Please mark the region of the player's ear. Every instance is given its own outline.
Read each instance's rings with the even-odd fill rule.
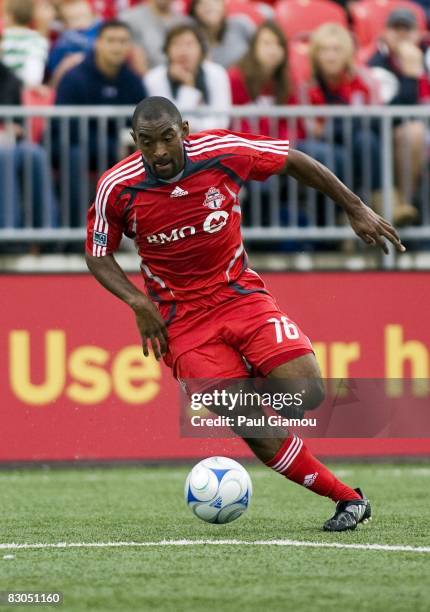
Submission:
[[[130,134],[136,146],[137,146],[137,138],[133,130],[130,130]]]
[[[189,125],[188,121],[183,121],[182,126],[182,136],[183,138],[187,138],[190,132]]]

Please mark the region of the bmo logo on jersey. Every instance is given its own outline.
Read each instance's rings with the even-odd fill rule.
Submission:
[[[162,244],[179,240],[195,234],[198,229],[194,226],[182,226],[184,227],[171,229],[169,233],[160,233],[146,236],[147,241],[152,244]],[[221,230],[226,224],[229,216],[228,212],[219,210],[211,213],[207,216],[202,225],[202,231],[209,233],[215,233]]]

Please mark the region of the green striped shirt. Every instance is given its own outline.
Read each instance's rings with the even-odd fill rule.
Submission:
[[[17,77],[28,87],[36,86],[42,83],[48,54],[48,40],[36,31],[29,28],[21,27],[10,27],[4,29],[2,44],[3,63],[14,72]]]

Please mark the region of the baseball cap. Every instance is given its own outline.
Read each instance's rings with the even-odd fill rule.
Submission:
[[[389,15],[386,21],[386,26],[395,28],[396,27],[402,27],[412,29],[417,27],[417,21],[416,16],[414,12],[406,8],[400,8],[392,11]]]

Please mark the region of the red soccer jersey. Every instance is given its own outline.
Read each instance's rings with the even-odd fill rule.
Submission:
[[[182,176],[174,182],[167,183],[154,176],[144,162],[140,152],[136,152],[106,172],[99,181],[96,198],[88,213],[87,240],[86,247],[88,252],[96,256],[105,256],[117,250],[123,234],[134,238],[141,260],[141,268],[149,295],[158,302],[191,300],[212,293],[218,286],[236,281],[247,267],[247,258],[243,246],[240,223],[241,212],[238,194],[243,183],[248,180],[263,180],[282,170],[288,154],[288,142],[265,137],[231,132],[226,130],[211,130],[189,136],[185,141],[185,166]]]

